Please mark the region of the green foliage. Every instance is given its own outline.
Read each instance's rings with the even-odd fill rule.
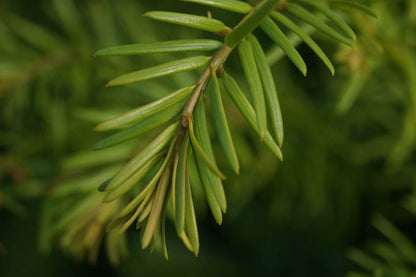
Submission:
[[[125,56],[147,54],[172,53],[179,52],[202,51],[211,51],[217,49],[221,46],[221,43],[215,40],[198,39],[196,40],[184,40],[174,41],[160,42],[140,44],[135,44],[119,46],[104,49],[100,50],[95,53],[96,56]]]
[[[253,238],[266,237],[268,229],[277,240],[276,225],[307,226],[317,221],[353,232],[354,204],[363,194],[357,187],[371,188],[375,195],[383,190],[371,186],[376,183],[387,186],[396,181],[406,189],[412,176],[412,154],[414,150],[413,65],[414,39],[409,18],[397,16],[400,12],[387,11],[393,4],[377,2],[373,6],[381,18],[379,22],[367,16],[376,14],[354,1],[295,1],[263,4],[278,5],[278,10],[256,9],[250,14],[251,6],[240,1],[190,1],[180,7],[200,4],[211,7],[214,17],[224,19],[222,23],[214,18],[173,13],[146,13],[150,17],[216,33],[216,39],[188,39],[201,33],[176,26],[154,25],[137,16],[146,10],[130,1],[119,4],[93,2],[79,6],[71,1],[53,1],[49,8],[53,29],[6,11],[0,25],[2,115],[1,145],[7,152],[0,157],[2,164],[0,194],[1,204],[21,215],[24,210],[21,204],[25,198],[48,194],[43,210],[40,245],[47,251],[57,242],[69,254],[95,261],[100,246],[104,241],[111,263],[116,264],[125,254],[125,233],[134,222],[142,231],[141,246],[161,250],[167,259],[166,231],[172,221],[178,235],[188,249],[198,256],[200,235],[206,233],[205,209],[210,210],[217,223],[232,222],[226,229],[235,234],[250,232]],[[341,78],[332,81],[321,75],[301,43],[305,42],[333,73],[335,69],[330,59],[332,48],[324,44],[328,35],[354,47],[339,48],[337,70]],[[136,71],[121,83],[142,81],[124,88],[104,89],[102,83],[118,73]],[[276,158],[282,159],[283,135],[283,113],[285,122],[285,163],[281,165],[251,137],[245,120]],[[275,64],[286,55],[303,73],[310,67],[311,78],[302,79],[285,63]],[[238,220],[239,210],[246,216],[255,215],[257,228],[252,230]],[[243,74],[230,52],[242,48],[248,58],[243,64]],[[251,199],[266,189],[268,196],[262,207],[251,208]],[[117,131],[106,138],[88,133],[98,122],[97,131]],[[308,86],[319,77],[319,94],[309,94]],[[39,173],[39,160],[31,161],[35,155],[47,164],[48,172]],[[235,50],[222,45],[218,35],[235,44]],[[256,28],[258,24],[277,45],[270,46],[266,37]],[[259,242],[244,243],[255,254]],[[246,22],[233,31],[228,25],[238,21]],[[337,112],[348,116],[334,118],[333,113],[339,96]],[[228,21],[226,10],[240,13]],[[261,92],[264,100],[259,105],[254,94]],[[98,48],[109,47],[95,53],[99,58],[92,62],[92,54]],[[25,178],[19,179],[18,168],[23,168]],[[93,148],[99,152],[83,152],[96,142]],[[130,56],[126,58],[101,58],[101,56]],[[192,57],[187,54],[204,52],[203,56]],[[82,154],[67,158],[69,154],[81,150]],[[348,17],[337,8],[347,8]],[[176,246],[169,249],[177,256]],[[157,82],[148,79],[162,77]],[[211,247],[207,242],[201,249]],[[283,245],[283,240],[272,247]],[[409,38],[403,39],[403,30]],[[227,219],[223,214],[228,209]]]
[[[187,58],[163,64],[142,70],[141,70],[118,77],[110,81],[106,86],[117,86],[129,84],[160,77],[166,76],[177,73],[187,71],[193,70],[201,67],[208,63],[210,57],[200,56],[195,57]]]
[[[158,165],[162,155],[174,151],[164,159],[163,173],[155,175],[160,179],[154,190],[148,192],[148,197],[134,203],[138,206],[136,212],[130,211],[129,215],[118,216],[111,229],[123,228],[124,221],[130,222],[140,216],[137,225],[143,229],[142,245],[145,249],[152,240],[154,246],[160,240],[163,226],[161,222],[170,194],[177,233],[187,247],[197,255],[199,248],[196,229],[188,226],[195,221],[190,220],[185,233],[185,212],[194,210],[193,201],[184,201],[193,195],[191,191],[186,197],[187,185],[190,180],[188,152],[192,152],[195,157],[199,175],[212,213],[218,224],[222,223],[222,213],[226,213],[227,205],[222,181],[226,178],[218,168],[210,140],[204,106],[202,98],[212,79],[214,88],[214,99],[213,104],[218,136],[224,148],[225,155],[229,160],[235,172],[239,173],[239,163],[229,129],[221,97],[221,92],[218,78],[222,79],[224,72],[224,64],[233,49],[237,47],[250,90],[250,96],[254,109],[241,91],[236,82],[228,75],[224,78],[225,86],[235,103],[259,136],[278,158],[282,159],[283,128],[280,107],[271,71],[265,63],[266,59],[260,44],[251,32],[260,25],[266,33],[284,52],[301,71],[306,76],[306,65],[298,52],[281,30],[268,15],[275,13],[287,12],[317,29],[348,45],[353,45],[351,40],[326,24],[324,20],[310,13],[297,4],[270,0],[266,0],[257,4],[234,28],[230,28],[220,21],[209,17],[162,11],[147,12],[144,16],[160,21],[225,35],[224,44],[211,57],[197,56],[173,61],[141,70],[118,77],[109,82],[106,86],[115,86],[129,84],[191,70],[195,70],[209,63],[205,70],[193,86],[184,88],[164,98],[97,126],[97,130],[123,128],[127,123],[140,122],[96,144],[95,149],[107,147],[141,135],[174,119],[182,109],[182,117],[167,128],[143,150],[126,165],[101,190],[107,191],[106,202],[114,201],[127,193]],[[200,40],[195,48],[187,41],[176,41],[129,46],[114,47],[98,51],[97,55],[114,55],[152,53],[174,53],[180,49],[185,51],[204,50],[211,48],[211,41],[207,41],[205,49],[200,47]],[[333,21],[350,36],[352,31],[346,23],[325,6],[312,4],[319,11],[323,12],[329,20]],[[246,4],[234,0],[226,5],[224,1],[195,1],[199,3],[234,11],[242,11]],[[333,67],[321,50],[308,36],[303,34],[298,26],[287,19],[286,23],[308,40],[311,45],[333,72]],[[172,101],[182,99],[176,96],[184,95],[187,100],[185,106],[173,106]],[[268,113],[272,121],[274,138],[268,131]],[[145,199],[150,199],[144,208],[138,205]],[[190,96],[181,92],[189,92],[189,87],[193,90]],[[272,12],[279,5],[279,12]],[[194,218],[194,211],[189,217]]]
[[[164,22],[177,24],[192,28],[198,29],[210,32],[219,32],[223,31],[227,28],[221,21],[206,17],[199,16],[180,13],[169,12],[157,11],[153,11],[145,14],[144,16],[148,17],[152,19]]]
[[[239,174],[239,163],[233,140],[231,134],[223,105],[219,83],[218,79],[215,73],[213,73],[212,76],[213,81],[212,85],[213,89],[211,90],[212,98],[212,102],[215,124],[218,136],[220,141],[222,145],[223,150],[229,161],[232,168],[236,174]]]
[[[212,7],[214,7],[239,13],[243,13],[243,14],[247,13],[252,9],[250,5],[246,3],[241,1],[231,0],[183,0],[181,1],[196,3]]]
[[[370,274],[361,274],[353,272],[349,273],[348,276],[372,276],[376,275],[381,276],[411,276],[415,274],[416,250],[415,245],[392,224],[388,220],[381,216],[377,216],[373,221],[374,227],[386,237],[390,242],[380,241],[375,241],[370,244],[370,248],[376,257],[373,257],[358,249],[353,249],[349,251],[348,255],[350,259]]]
[[[225,42],[227,46],[233,48],[238,44],[262,22],[271,12],[271,11],[275,9],[278,3],[278,0],[264,0],[252,9],[250,13],[225,37]]]
[[[264,93],[256,63],[250,42],[247,40],[240,43],[239,48],[239,53],[243,68],[249,84],[251,95],[256,116],[256,119],[259,131],[260,140],[263,140],[264,138],[267,127],[267,117]]]

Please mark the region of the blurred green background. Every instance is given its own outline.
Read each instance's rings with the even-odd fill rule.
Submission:
[[[282,108],[285,126],[284,163],[278,162],[258,140],[230,101],[225,100],[242,165],[241,174],[236,177],[219,156],[218,161],[229,177],[224,184],[230,206],[222,226],[217,226],[209,213],[201,194],[196,204],[201,246],[200,256],[196,258],[183,247],[170,224],[167,229],[169,261],[165,261],[161,254],[141,250],[137,230],[127,231],[128,254],[117,267],[110,264],[105,246],[101,246],[96,265],[87,262],[87,258],[59,242],[66,232],[50,233],[51,226],[76,207],[84,195],[90,195],[115,165],[126,160],[143,138],[102,154],[91,152],[91,145],[104,136],[93,132],[96,124],[121,112],[148,102],[196,81],[198,72],[188,73],[120,88],[105,88],[105,83],[115,76],[184,55],[162,55],[121,58],[93,58],[96,49],[122,44],[185,38],[217,38],[210,34],[144,19],[141,15],[148,10],[168,10],[205,15],[207,8],[179,1],[97,0],[82,1],[70,0],[3,0],[0,4],[0,276],[159,276],[346,276],[416,276],[415,224],[416,204],[416,0],[364,1],[381,15],[379,21],[358,11],[348,11],[351,24],[360,36],[354,49],[342,47],[323,35],[313,36],[336,63],[336,76],[332,76],[311,50],[301,44],[297,47],[308,65],[308,76],[304,78],[261,32],[256,32],[269,54]],[[54,190],[61,185],[70,182],[86,184],[85,191],[57,196]],[[244,82],[239,62],[233,53],[225,69]],[[241,17],[211,8],[213,16],[233,26]]]

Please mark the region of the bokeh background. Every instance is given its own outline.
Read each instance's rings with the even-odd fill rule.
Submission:
[[[200,190],[196,204],[201,246],[200,256],[196,258],[188,252],[177,237],[172,224],[167,229],[169,261],[165,261],[159,252],[151,254],[141,249],[137,230],[129,230],[126,235],[128,255],[122,255],[122,242],[112,239],[101,247],[95,264],[65,240],[67,217],[89,195],[95,194],[97,186],[147,138],[140,138],[129,144],[100,153],[90,151],[91,145],[104,136],[93,132],[95,124],[121,112],[148,102],[195,81],[199,72],[188,73],[120,88],[105,88],[105,82],[118,75],[184,55],[163,55],[120,58],[93,58],[96,49],[122,44],[186,38],[216,38],[210,34],[144,19],[141,15],[148,10],[166,10],[205,14],[207,8],[179,1],[99,0],[3,0],[0,4],[0,276],[167,276],[346,276],[416,276],[416,193],[416,0],[360,1],[372,7],[381,17],[377,20],[359,11],[347,11],[349,22],[360,36],[354,49],[341,46],[327,37],[308,30],[336,64],[337,74],[333,77],[311,50],[292,37],[308,66],[308,76],[304,78],[263,33],[255,31],[268,53],[277,86],[285,124],[284,163],[278,162],[258,140],[230,101],[226,99],[226,106],[242,164],[241,175],[235,176],[219,156],[218,161],[229,177],[224,184],[230,206],[222,226],[218,226],[209,213]],[[244,84],[239,59],[233,54],[225,68]],[[211,8],[212,15],[233,26],[241,17]],[[56,188],[69,183],[81,184],[77,191],[67,192]],[[122,258],[118,265],[116,254],[118,249]]]

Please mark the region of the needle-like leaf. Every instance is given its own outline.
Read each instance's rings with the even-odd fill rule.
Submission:
[[[110,178],[108,179],[99,185],[98,190],[100,192],[104,192],[107,188],[112,179],[113,178]]]
[[[160,219],[156,226],[151,242],[150,246],[149,251],[151,254],[154,253],[155,250],[158,243],[159,243],[160,239],[159,240],[160,230],[161,221]]]
[[[366,80],[365,76],[362,71],[363,70],[356,70],[358,71],[354,72],[344,89],[342,93],[338,103],[337,104],[336,109],[339,114],[345,114],[350,109],[364,87]]]
[[[144,225],[143,223],[148,219],[148,217],[151,212],[154,200],[155,193],[153,193],[146,204],[141,214],[136,223],[136,229],[142,228],[140,227]]]
[[[140,121],[134,125],[123,130],[94,144],[93,150],[98,150],[102,149],[119,144],[123,142],[134,138],[141,135],[162,125],[170,121],[179,115],[181,112],[185,103],[183,102],[167,108],[167,109]]]
[[[166,221],[167,205],[168,201],[165,201],[165,203],[162,211],[161,226],[161,240],[163,253],[166,260],[168,260],[168,254],[166,242],[166,235],[165,231]]]
[[[141,152],[134,157],[129,163],[122,168],[110,182],[106,190],[113,190],[119,185],[126,180],[135,172],[150,160],[166,146],[172,139],[175,135],[178,128],[178,123],[174,123],[168,127],[157,137]]]
[[[172,178],[171,191],[172,197],[171,195],[172,211],[173,215],[177,214],[176,213],[176,191],[177,183],[176,185],[178,169],[177,171],[179,161],[179,157],[178,153],[175,153],[173,159],[173,165]]]
[[[192,120],[190,120],[189,123],[189,131],[192,143],[192,145],[195,151],[198,156],[212,172],[222,179],[226,179],[226,178],[223,174],[218,168],[214,161],[206,154],[203,148],[198,141],[195,135]]]
[[[127,221],[121,222],[123,223],[119,226],[118,233],[120,234],[126,231],[141,214],[148,203],[149,199],[150,200],[152,193],[150,193],[146,195],[146,196],[134,213],[134,214],[129,217]]]
[[[197,139],[201,142],[201,146],[210,159],[214,164],[216,166],[214,153],[212,147],[207,126],[205,107],[203,101],[199,100],[194,113],[195,127],[195,135]],[[223,186],[220,177],[212,172],[208,167],[202,166],[202,169],[205,173],[208,178],[208,180],[216,199],[220,206],[222,211],[226,213],[227,203]],[[197,159],[200,164],[203,165],[201,162],[201,159]],[[199,158],[199,156],[196,157]]]
[[[151,241],[152,238],[157,227],[160,223],[161,215],[166,199],[167,192],[171,175],[171,171],[169,167],[168,167],[162,176],[158,185],[152,205],[148,221],[145,228],[142,239],[142,247],[143,249],[147,247]]]
[[[197,57],[192,57],[178,60],[155,66],[120,76],[110,81],[106,86],[116,86],[128,84],[142,81],[160,77],[167,76],[173,74],[197,69],[207,64],[211,57],[199,56],[195,56]]]
[[[190,240],[185,232],[183,232],[180,237],[185,246],[190,252],[194,252],[194,250],[190,241]]]
[[[270,13],[278,4],[279,0],[264,0],[254,8],[251,11],[225,38],[225,42],[229,47],[233,48],[239,43],[260,24]]]
[[[190,242],[192,246],[193,252],[194,252],[196,256],[198,256],[199,250],[199,240],[198,231],[195,213],[194,205],[192,195],[191,185],[189,176],[189,172],[186,172],[187,179],[186,180],[185,204],[185,220],[187,233],[189,237]]]
[[[160,99],[148,104],[142,106],[138,108],[104,122],[98,125],[95,129],[97,131],[104,131],[121,128],[133,123],[141,120],[150,116],[157,114],[162,111],[179,102],[186,98],[193,90],[196,86],[189,86],[176,91]]]
[[[231,11],[238,13],[242,13],[244,14],[249,12],[252,8],[250,5],[244,2],[235,0],[180,0],[186,2],[190,2],[204,5],[218,8]]]
[[[208,178],[209,171],[201,160],[194,156],[199,175],[199,177],[203,186],[207,200],[209,206],[212,214],[216,222],[220,225],[222,224],[222,213],[221,208],[214,194],[212,187]]]
[[[260,133],[256,122],[256,118],[254,110],[250,103],[244,94],[239,87],[235,80],[229,75],[225,73],[225,77],[223,79],[224,86],[236,105],[237,107],[250,125],[259,136]],[[282,153],[280,149],[273,139],[269,132],[266,132],[264,141],[265,145],[269,148],[276,157],[281,160],[283,159]]]
[[[104,200],[104,202],[109,202],[113,201],[129,191],[129,190],[146,176],[156,165],[160,160],[162,155],[158,153],[129,177],[122,183],[113,190],[109,191],[106,196]]]
[[[137,204],[141,204],[140,205],[133,207],[137,209],[136,210],[133,215],[130,216],[127,221],[124,220],[120,226],[119,233],[124,232],[137,218],[140,215],[144,208],[147,204],[153,193],[155,186],[155,185],[150,189],[152,190],[145,191],[148,193],[140,193],[139,195],[141,198],[140,202]],[[126,214],[119,214],[115,219],[115,220],[119,220],[127,217],[134,209],[132,209]],[[136,197],[134,200],[138,199]]]
[[[107,225],[106,232],[111,232],[119,229],[122,225],[124,223],[128,220],[130,215],[128,215],[121,218],[115,218]]]
[[[310,47],[325,64],[329,69],[330,70],[332,75],[336,74],[335,73],[335,69],[332,63],[325,53],[322,50],[313,40],[309,35],[305,32],[296,24],[284,15],[280,13],[276,12],[272,12],[271,16],[297,35]]]
[[[186,182],[188,176],[186,175],[187,171],[188,163],[188,155],[187,157],[189,142],[189,136],[190,135],[186,134],[180,146],[180,151],[178,154],[178,162],[176,170],[175,193],[175,224],[176,230],[178,235],[181,236],[184,231],[185,223],[185,204]]]
[[[60,37],[55,34],[49,32],[47,28],[42,28],[41,26],[37,25],[26,19],[9,13],[6,13],[2,15],[4,21],[13,32],[22,39],[39,49],[45,51],[50,51],[54,49],[59,49],[62,45],[62,41],[60,41]]]
[[[60,231],[67,226],[67,225],[75,220],[84,214],[88,211],[93,207],[99,204],[102,200],[102,196],[99,194],[94,194],[90,197],[87,197],[80,202],[78,204],[75,208],[69,211],[63,217],[59,218],[58,222],[56,222],[54,229],[54,231]]]
[[[70,180],[65,182],[61,182],[60,185],[55,188],[51,193],[51,197],[65,197],[72,194],[83,193],[87,193],[95,190],[97,186],[97,182],[101,182],[103,180],[108,180],[119,167],[119,165],[114,166],[106,166],[101,170],[93,174],[90,174],[87,176]]]
[[[312,14],[299,5],[291,3],[287,3],[286,8],[289,13],[301,20],[313,26],[317,29],[324,33],[341,42],[352,47],[355,45],[352,40],[344,36],[329,26],[322,20],[318,17]]]
[[[373,276],[376,275],[377,277],[377,270],[385,268],[385,265],[379,260],[378,259],[366,254],[362,251],[357,249],[350,249],[347,254],[348,258],[352,261],[356,263],[364,268],[368,269],[370,272],[374,272]],[[370,276],[372,275],[362,274],[358,274],[354,275],[350,275],[348,276],[355,277],[365,277]],[[393,272],[392,274],[386,275],[389,276],[394,276]],[[382,272],[383,276],[384,274],[384,270],[380,272]],[[387,270],[386,273],[388,272]]]
[[[171,53],[180,52],[205,51],[212,51],[218,49],[223,44],[220,42],[215,40],[203,39],[195,39],[191,40],[178,40],[158,42],[149,43],[133,44],[117,46],[108,48],[102,49],[98,51],[93,55],[97,56],[125,56],[147,54]]]
[[[214,116],[215,125],[217,130],[217,134],[220,140],[223,150],[229,161],[231,166],[236,173],[239,174],[239,163],[235,148],[229,128],[226,116],[224,109],[219,85],[217,77],[215,72],[213,72],[212,77],[212,104]]]
[[[64,159],[62,163],[62,167],[64,171],[76,171],[88,169],[99,166],[101,166],[119,161],[123,161],[133,152],[135,148],[130,145],[123,145],[116,148],[108,149],[98,152],[93,152],[89,151],[76,154],[70,156]]]
[[[282,58],[286,56],[285,52],[277,45],[275,45],[269,49],[266,54],[266,57],[269,65],[272,66],[282,59]],[[303,43],[303,40],[298,36],[294,33],[293,32],[287,35],[287,37],[294,47],[297,47]],[[315,28],[311,26],[304,23],[299,25],[303,32],[309,35],[315,32]]]
[[[274,78],[268,65],[266,57],[260,44],[254,35],[249,35],[248,38],[252,46],[253,52],[262,82],[265,94],[266,102],[268,106],[269,115],[271,120],[271,126],[273,134],[280,148],[282,146],[284,137],[284,132],[282,116],[277,92],[276,87],[274,82]]]
[[[270,18],[266,18],[262,23],[260,27],[275,43],[281,47],[288,57],[302,73],[305,77],[307,73],[307,68],[305,63],[303,59],[294,46],[290,42],[286,36],[274,22]]]
[[[343,18],[336,13],[331,10],[328,6],[322,3],[318,2],[314,0],[298,0],[301,2],[313,7],[317,10],[323,14],[336,25],[348,35],[351,39],[356,40],[356,35],[350,26],[345,22]]]
[[[220,32],[227,29],[227,27],[221,21],[214,19],[202,16],[193,15],[173,12],[159,11],[152,11],[144,14],[147,17],[156,20],[164,22],[176,24],[188,27],[202,30],[212,32]]]
[[[361,11],[375,18],[379,19],[380,17],[376,12],[367,6],[355,1],[342,1],[333,0],[335,1],[330,1],[330,5],[338,6],[342,7],[341,6],[353,8]]]
[[[161,166],[157,172],[142,191],[122,210],[118,216],[119,217],[123,217],[127,215],[134,210],[147,195],[152,194],[153,191],[156,185],[161,177],[167,166],[173,153],[174,147],[176,143],[177,138],[175,137],[172,141],[169,149],[164,161]]]
[[[263,89],[258,70],[256,64],[252,49],[251,44],[247,39],[240,44],[238,48],[242,65],[249,84],[251,95],[252,100],[254,104],[255,113],[259,132],[260,140],[263,140],[267,129],[267,112],[265,102]]]
[[[390,222],[383,216],[377,215],[372,221],[372,225],[377,229],[385,236],[386,236],[397,249],[397,250],[407,262],[413,263],[416,259],[416,249],[411,241],[399,230]]]

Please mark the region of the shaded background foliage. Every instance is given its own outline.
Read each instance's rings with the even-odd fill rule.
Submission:
[[[321,35],[315,37],[330,56],[337,58],[335,79],[306,46],[300,44],[299,49],[309,68],[308,77],[303,78],[285,57],[272,65],[285,122],[284,163],[277,162],[253,134],[229,100],[226,105],[234,131],[239,134],[235,139],[241,162],[241,175],[235,176],[231,171],[225,172],[229,177],[225,184],[229,207],[222,227],[217,226],[209,214],[205,202],[197,203],[201,248],[200,255],[196,260],[177,239],[172,226],[168,226],[169,263],[158,253],[150,254],[141,250],[137,231],[131,230],[127,233],[129,254],[116,268],[110,266],[103,246],[95,266],[88,265],[84,260],[76,262],[70,252],[60,250],[57,240],[48,240],[48,226],[44,224],[46,210],[56,208],[58,220],[68,211],[48,202],[52,191],[63,182],[93,175],[112,163],[113,158],[91,166],[75,164],[73,156],[80,152],[88,155],[90,146],[101,137],[92,131],[95,124],[118,113],[159,98],[179,86],[190,85],[197,77],[196,73],[187,73],[135,86],[107,89],[103,84],[118,72],[127,72],[142,66],[160,63],[166,55],[119,59],[93,59],[92,54],[100,48],[121,44],[194,37],[197,31],[150,21],[140,17],[145,11],[161,8],[203,14],[199,6],[175,1],[144,1],[40,1],[36,5],[29,1],[5,1],[0,6],[0,276],[42,275],[47,276],[100,274],[119,276],[157,276],[167,274],[238,276],[242,275],[279,276],[342,276],[351,271],[384,272],[385,276],[407,276],[416,269],[412,250],[402,251],[403,247],[413,249],[414,229],[416,162],[414,153],[416,138],[416,90],[415,39],[416,1],[373,1],[372,6],[382,15],[379,21],[354,13],[352,23],[360,36],[356,49],[344,49]],[[379,213],[396,225],[411,240],[400,245],[389,232],[391,226],[372,219]],[[370,249],[381,265],[371,267],[362,252],[353,252],[351,248]],[[239,19],[213,8],[214,15],[232,25]],[[228,71],[242,75],[237,59],[231,58],[227,64]],[[387,245],[393,255],[383,255],[373,246],[378,244]],[[61,202],[77,202],[77,196],[68,195]],[[265,45],[273,45],[258,31],[259,37]],[[383,234],[394,242],[390,245]],[[225,159],[218,159],[220,167]]]

